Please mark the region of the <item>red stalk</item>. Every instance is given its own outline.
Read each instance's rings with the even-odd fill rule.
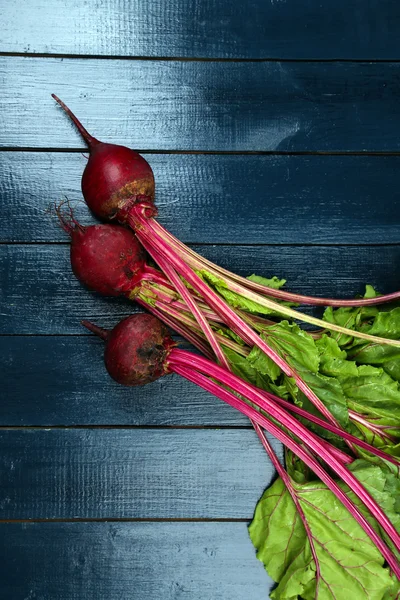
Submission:
[[[256,423],[254,427],[272,463],[282,480],[294,503],[307,535],[309,542],[311,551],[316,567],[316,589],[315,600],[318,598],[321,575],[319,560],[314,543],[314,537],[312,533],[306,517],[303,510],[290,477],[281,464],[261,427]]]
[[[281,305],[260,295],[228,278],[222,277],[213,267],[209,267],[208,271],[223,280],[227,288],[231,291],[247,298],[263,306],[274,310],[284,316],[300,320],[327,329],[375,343],[385,344],[400,347],[400,341],[387,338],[383,338],[370,335],[333,324]],[[163,232],[164,230],[159,231],[159,224],[154,218],[146,216],[146,206],[143,202],[142,205],[136,205],[131,209],[132,219],[132,228],[135,229],[133,213],[138,216],[141,216],[141,225],[143,228],[143,215],[148,221],[147,228],[156,239],[158,243],[163,242],[166,246],[171,248],[191,269],[200,270],[205,268],[199,261],[193,262],[189,254],[175,246]]]
[[[197,321],[219,362],[228,370],[230,369],[229,365],[224,353],[217,340],[208,322],[192,297],[189,291],[180,279],[176,272],[163,257],[153,250],[153,257],[156,261],[179,293]]]
[[[205,375],[217,380],[223,385],[227,386],[256,405],[283,426],[287,428],[305,443],[323,460],[333,469],[366,506],[390,537],[397,548],[400,550],[400,536],[386,515],[356,478],[349,470],[327,451],[316,435],[311,432],[297,420],[268,398],[256,387],[242,380],[232,373],[228,372],[214,363],[185,351],[173,349],[169,354],[168,363],[172,370],[181,365],[201,372]],[[255,417],[254,420],[264,427]]]
[[[376,532],[365,517],[324,469],[317,460],[313,457],[288,435],[264,415],[259,413],[234,394],[196,370],[190,365],[181,365],[177,363],[170,363],[171,370],[177,373],[218,397],[253,420],[272,434],[300,458],[319,477],[344,505],[361,526],[379,550],[399,580],[400,578],[400,567],[395,556]],[[355,494],[366,504],[374,504],[380,514],[382,512],[360,483],[353,477],[355,481],[354,485],[349,485],[350,489],[354,487],[359,491]],[[321,446],[317,449],[318,443],[313,448],[325,462],[336,462],[335,472],[350,473],[345,467],[327,455],[326,450]],[[381,523],[382,528],[388,533],[387,526],[394,530],[395,546],[399,545],[398,534],[390,522],[384,526],[380,517],[377,521]],[[280,423],[287,427],[285,416],[284,420],[280,419]],[[389,520],[383,515],[383,523]],[[315,445],[311,443],[307,443],[311,447]],[[372,502],[367,502],[369,497]],[[393,540],[392,535],[388,534]]]
[[[207,303],[224,321],[227,326],[244,340],[250,346],[256,345],[279,366],[286,375],[294,378],[297,386],[329,421],[335,425],[340,427],[334,418],[318,397],[290,366],[250,327],[243,321],[227,303],[214,293],[208,285],[191,269],[185,263],[179,256],[175,254],[161,238],[157,238],[157,250],[154,249],[155,241],[148,232],[147,219],[138,214],[133,215],[133,210],[128,217],[128,222],[136,232],[137,237],[148,252],[157,261],[156,255],[162,254],[183,278],[205,299]]]
[[[248,289],[259,293],[262,295],[269,296],[280,300],[303,304],[338,307],[358,307],[382,304],[391,302],[400,299],[400,291],[380,296],[375,298],[349,299],[338,299],[308,296],[275,289],[257,283],[233,273],[213,263],[200,255],[188,247],[175,237],[158,222],[154,221],[157,227],[163,234],[169,238],[170,242],[182,251],[188,259],[191,258],[193,263],[197,264],[196,269],[207,268],[216,274],[240,284]]]
[[[297,414],[311,422],[312,422],[337,435],[358,446],[383,459],[392,463],[398,467],[400,467],[400,461],[395,457],[371,445],[363,440],[356,437],[344,430],[340,429],[324,420],[312,414],[298,406],[287,401],[273,394],[261,390],[266,396],[291,412]]]
[[[191,343],[210,360],[213,360],[214,356],[207,345],[202,338],[182,323],[182,321],[175,318],[154,306],[149,304],[137,298],[137,303],[145,308],[155,316],[165,323],[175,331]],[[87,328],[86,322],[82,322]]]

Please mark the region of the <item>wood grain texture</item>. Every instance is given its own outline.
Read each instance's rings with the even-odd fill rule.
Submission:
[[[256,501],[274,477],[274,470],[254,430],[185,430],[163,429],[150,430],[136,429],[30,430],[0,430],[0,468],[2,485],[0,491],[0,519],[140,518],[251,519]],[[280,445],[272,439],[272,443],[282,459],[282,451]]]
[[[0,371],[3,375],[1,385],[0,426],[121,425],[144,425],[165,426],[210,425],[249,426],[248,420],[239,413],[200,388],[176,375],[170,375],[140,388],[134,389],[119,385],[111,379],[104,368],[103,357],[104,348],[102,342],[94,337],[58,336],[0,336]]]
[[[399,58],[398,35],[400,24],[400,11],[398,2],[391,0],[354,1],[349,3],[344,0],[316,2],[312,0],[295,1],[253,0],[243,3],[226,0],[201,0],[194,5],[187,0],[166,3],[161,0],[108,0],[104,2],[71,0],[55,0],[50,4],[44,0],[25,0],[23,15],[18,0],[10,0],[4,3],[0,47],[0,51],[15,52],[141,56],[217,57],[222,58],[362,58],[367,59],[386,58]]]
[[[0,524],[0,554],[2,566],[1,589],[4,599],[73,600],[175,600],[182,598],[193,600],[266,600],[273,584],[257,560],[244,523],[33,523],[29,524]]]
[[[0,80],[3,90],[0,102],[1,116],[0,147],[83,148],[82,140],[49,96],[54,91],[75,111],[93,134],[101,139],[141,149],[168,150],[289,151],[400,151],[400,105],[400,63],[297,63],[205,62],[100,60],[0,57]]]
[[[157,202],[160,222],[181,239],[191,243],[289,244],[293,243],[366,244],[400,242],[400,195],[398,183],[400,156],[309,156],[191,155],[145,155],[154,170],[157,183]],[[76,216],[85,223],[94,222],[81,200],[80,181],[87,159],[76,153],[1,152],[0,157],[0,241],[30,242],[35,241],[63,241],[67,239],[56,219],[48,216],[49,205],[65,197],[76,203]]]
[[[106,327],[112,327],[122,318],[135,310],[135,304],[123,298],[106,298],[87,291],[75,280],[69,265],[69,245],[0,245],[0,279],[2,283],[0,290],[0,334],[82,334],[81,320],[85,318]],[[266,276],[276,275],[287,279],[287,288],[292,291],[323,296],[352,297],[364,291],[366,283],[372,283],[383,294],[399,289],[400,245],[386,246],[327,246],[301,247],[275,246],[217,246],[193,246],[206,257],[226,268],[245,276],[255,273]]]

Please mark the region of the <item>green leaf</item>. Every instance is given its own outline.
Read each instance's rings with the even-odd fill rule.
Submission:
[[[386,363],[383,366],[384,371],[395,380],[399,382],[400,382],[400,360],[394,360]]]
[[[392,473],[383,469],[379,466],[373,465],[369,462],[365,460],[356,460],[348,467],[364,486],[384,511],[397,530],[400,531],[400,514],[397,505],[397,500],[399,499],[400,485],[400,479]]]
[[[360,321],[360,309],[358,308],[342,307],[334,310],[332,307],[327,307],[323,314],[323,320],[327,321],[327,322],[351,329],[356,329]],[[353,338],[352,336],[337,332],[331,332],[331,336],[335,339],[340,346],[344,346],[352,342]]]
[[[238,354],[232,349],[225,347],[224,352],[231,366],[232,370],[236,375],[260,388],[268,391],[272,391],[269,386],[269,382],[267,377],[263,375],[258,371],[248,362],[247,357],[244,357]]]
[[[292,500],[282,480],[278,478],[270,488],[266,490],[256,507],[254,518],[249,527],[250,537],[257,551],[257,558],[262,561],[267,571],[274,581],[279,581],[284,575],[290,565],[304,548],[305,540],[305,531]]]
[[[313,537],[321,573],[318,600],[381,600],[399,590],[398,582],[394,581],[381,555],[364,531],[330,490],[319,481],[297,484],[293,480],[292,484],[305,515]],[[263,562],[268,573],[279,584],[270,597],[275,600],[314,600],[316,593],[316,568],[311,552],[309,541],[292,499],[280,478],[263,495],[256,508],[254,518],[249,528],[250,537],[257,550],[257,557]],[[355,461],[353,469],[356,476],[389,514],[397,526],[397,518],[392,497],[395,483],[379,468],[364,461]],[[340,484],[364,514],[367,514],[361,502],[352,494],[345,485]],[[377,528],[378,524],[368,515],[368,520]]]
[[[374,367],[369,365],[362,365],[358,367],[358,375],[354,377],[339,378],[344,393],[350,408],[361,414],[384,418],[384,422],[378,419],[376,422],[380,424],[385,424],[386,420],[391,426],[400,419],[400,388],[398,382],[394,381],[383,369]]]
[[[304,380],[342,426],[346,426],[348,422],[348,410],[346,398],[340,382],[335,378],[309,372],[303,372],[302,376]],[[305,403],[305,395],[303,398],[303,405],[309,412],[316,411],[308,400]],[[328,433],[319,428],[318,431],[326,437]],[[320,416],[318,412],[315,413]],[[329,439],[332,439],[330,435]]]
[[[214,288],[226,301],[232,308],[236,308],[254,314],[273,315],[282,316],[279,310],[271,309],[264,306],[239,294],[228,289],[226,283],[221,279],[206,270],[201,270],[196,272],[203,280]],[[284,306],[293,306],[293,303],[275,301]]]
[[[270,346],[296,370],[306,370],[318,373],[320,357],[314,340],[310,334],[300,328],[297,324],[288,322],[286,320],[274,325],[267,326],[264,330],[261,336]]]
[[[395,362],[400,368],[400,348],[382,344],[366,343],[362,341],[358,340],[359,343],[353,344],[351,348],[348,351],[348,357],[359,364],[367,364],[384,366],[385,364]]]
[[[308,481],[316,479],[316,478],[312,471],[310,471],[309,467],[291,451],[285,448],[285,460],[286,470],[290,477],[293,481],[299,484],[303,484]]]
[[[279,366],[261,350],[255,345],[247,357],[247,360],[252,367],[261,374],[269,377],[274,383],[281,374],[281,370]]]
[[[280,279],[275,276],[271,278],[265,278],[254,274],[249,276],[248,275],[247,279],[256,283],[275,289],[279,289],[285,285],[286,281],[285,279]]]
[[[347,355],[345,351],[340,349],[339,345],[335,339],[324,334],[321,338],[317,339],[315,342],[320,355],[320,373],[331,377],[346,376],[357,376],[357,367],[355,362],[346,360]]]
[[[372,325],[364,330],[367,334],[393,339],[400,339],[400,306],[390,311],[386,312],[379,312],[374,319]]]
[[[287,391],[289,395],[292,400],[297,401],[299,394],[299,390],[296,384],[296,383],[295,379],[286,375],[284,375],[283,380],[283,385]]]
[[[331,307],[327,307],[323,315],[323,320],[335,324],[352,329],[358,330],[365,320],[371,320],[379,313],[379,309],[374,306],[367,306],[365,307],[342,307],[335,309]],[[338,342],[339,346],[345,346],[351,343],[355,339],[351,336],[337,332],[331,332],[332,337]],[[368,285],[367,284],[364,298],[373,298],[379,296],[372,286]]]
[[[218,333],[223,336],[229,338],[233,340],[243,347],[245,344],[241,337],[236,334],[231,330],[229,328],[225,327],[224,328],[220,327],[221,328],[215,329],[216,333]]]
[[[275,325],[269,326],[264,330],[262,336],[267,342],[291,367],[295,369],[302,378],[341,424],[346,425],[348,421],[347,403],[339,381],[333,377],[328,377],[318,372],[320,367],[320,351],[324,345],[329,348],[330,353],[327,357],[327,364],[338,354],[342,356],[341,351],[334,340],[326,337],[318,347],[312,336],[295,324],[290,324],[286,320]],[[285,385],[294,400],[309,411],[320,416],[320,414],[303,394],[298,394],[298,388],[293,386],[294,382],[284,379]],[[308,424],[309,427],[328,438],[333,439],[331,435],[318,426]]]

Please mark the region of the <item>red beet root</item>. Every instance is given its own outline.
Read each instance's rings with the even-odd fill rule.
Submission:
[[[132,231],[119,225],[102,224],[84,227],[75,220],[71,212],[67,217],[61,213],[60,207],[57,212],[63,228],[71,237],[70,257],[73,272],[79,281],[90,289],[103,295],[116,296],[124,294],[131,291],[135,285],[135,279],[142,273],[145,263],[145,252]]]
[[[71,111],[56,95],[52,94],[53,97],[69,116],[88,145],[90,153],[89,159],[82,177],[82,192],[86,202],[93,213],[102,220],[112,220],[124,206],[129,198],[130,202],[138,196],[144,197],[148,200],[154,201],[155,187],[154,176],[151,168],[147,161],[136,152],[124,146],[104,143],[91,136]]]
[[[83,325],[107,341],[104,358],[107,371],[114,380],[121,384],[128,386],[144,385],[151,382],[168,373],[168,369],[166,365],[166,359],[171,349],[175,344],[168,334],[167,329],[160,321],[151,315],[145,314],[136,314],[122,320],[114,329],[108,332],[86,321],[82,321]]]

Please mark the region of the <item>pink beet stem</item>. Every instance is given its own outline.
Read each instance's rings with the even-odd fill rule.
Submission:
[[[400,466],[400,461],[395,457],[371,445],[363,440],[356,437],[344,430],[340,429],[324,420],[312,414],[296,405],[289,402],[273,394],[261,390],[266,396],[291,412],[297,414],[302,417],[345,439],[353,444],[358,446],[383,459],[392,463],[398,467]]]
[[[359,423],[364,427],[369,430],[377,436],[392,442],[396,444],[396,438],[388,433],[378,425],[375,425],[364,418],[355,411],[349,410],[349,417],[355,422]],[[387,428],[392,429],[390,426]],[[394,430],[397,427],[393,427]]]
[[[396,575],[400,580],[400,567],[396,558],[357,507],[314,457],[289,435],[278,427],[275,423],[212,379],[218,379],[223,383],[220,377],[216,377],[215,368],[223,371],[230,380],[229,387],[251,402],[257,404],[254,400],[255,394],[243,392],[243,387],[252,388],[233,375],[221,369],[212,362],[209,366],[209,377],[193,369],[196,361],[180,361],[179,355],[181,351],[173,350],[170,355],[169,367],[173,371],[202,387],[243,413],[271,433],[303,460],[337,497],[351,513],[380,551]],[[294,419],[293,420],[284,411],[278,410],[272,405],[271,417],[290,430],[305,443],[336,472],[367,507],[398,548],[400,547],[399,535],[387,517],[365,489],[349,470],[338,461],[319,443],[318,439],[313,436]]]
[[[159,312],[169,316],[177,322],[183,323],[184,327],[196,332],[196,335],[200,335],[204,342],[204,334],[201,329],[196,320],[192,317],[185,313],[183,313],[178,310],[172,305],[156,301],[155,306]],[[245,347],[240,345],[232,339],[216,332],[214,334],[220,345],[230,348],[238,354],[244,357],[248,355],[248,351]],[[143,299],[141,304],[151,310],[152,310],[152,304],[147,305]]]
[[[369,341],[375,343],[385,344],[400,347],[400,341],[389,338],[384,338],[367,334],[359,331],[353,330],[331,323],[326,322],[322,320],[295,310],[255,293],[248,288],[226,277],[222,277],[214,267],[209,267],[208,271],[223,281],[228,289],[233,292],[265,307],[277,311],[281,316],[285,316],[318,326],[326,329]],[[196,270],[204,268],[204,265],[194,263],[183,250],[176,249],[165,234],[158,234],[158,239],[163,241],[166,246],[174,251],[189,268]],[[148,219],[148,227],[154,236],[157,235],[157,222],[153,219]],[[135,208],[137,215],[140,207]]]
[[[227,386],[256,405],[302,440],[306,444],[336,472],[368,508],[376,519],[391,538],[396,547],[400,550],[400,536],[387,516],[354,475],[349,470],[327,451],[316,435],[311,432],[291,415],[264,395],[259,389],[244,381],[232,373],[205,359],[189,352],[172,350],[168,360],[171,366],[182,364],[186,367],[200,371]]]
[[[294,378],[298,387],[330,422],[340,428],[340,426],[319,398],[289,365],[250,327],[236,314],[226,302],[222,299],[178,256],[171,249],[166,242],[153,231],[147,218],[142,216],[137,212],[131,212],[128,219],[138,238],[151,255],[155,244],[157,253],[162,254],[187,282],[202,295],[212,309],[224,320],[225,324],[244,340],[250,346],[256,345],[279,366],[286,375]]]
[[[181,335],[208,358],[209,360],[213,360],[214,356],[207,345],[201,337],[183,324],[182,321],[178,320],[154,306],[150,305],[139,299],[137,299],[137,303],[145,308],[177,333]]]
[[[294,503],[305,530],[308,538],[312,555],[315,563],[316,571],[316,589],[315,598],[318,598],[318,593],[321,573],[320,572],[320,566],[318,557],[314,543],[314,537],[312,533],[306,517],[301,505],[295,489],[293,485],[290,477],[281,464],[269,442],[263,429],[255,422],[254,427],[272,463],[282,480]]]
[[[167,236],[171,242],[188,256],[197,261],[197,268],[208,268],[218,272],[221,276],[226,277],[246,287],[263,295],[269,296],[283,300],[303,304],[329,306],[338,307],[342,306],[357,307],[382,304],[391,302],[400,298],[400,291],[380,296],[375,298],[347,299],[338,299],[308,296],[275,289],[257,283],[228,271],[206,259],[188,247],[174,236],[159,223],[155,221],[157,229]]]
[[[100,143],[97,139],[92,136],[83,126],[81,123],[64,102],[60,99],[54,94],[50,94],[53,98],[63,109],[69,117],[73,122],[81,135],[86,142],[91,151],[92,147]]]
[[[183,283],[174,269],[153,247],[149,247],[146,242],[142,242],[144,247],[158,264],[162,270],[174,286],[190,310],[197,321],[218,360],[226,369],[230,370],[229,364],[221,347],[216,337],[207,320],[193,298],[190,292]]]

